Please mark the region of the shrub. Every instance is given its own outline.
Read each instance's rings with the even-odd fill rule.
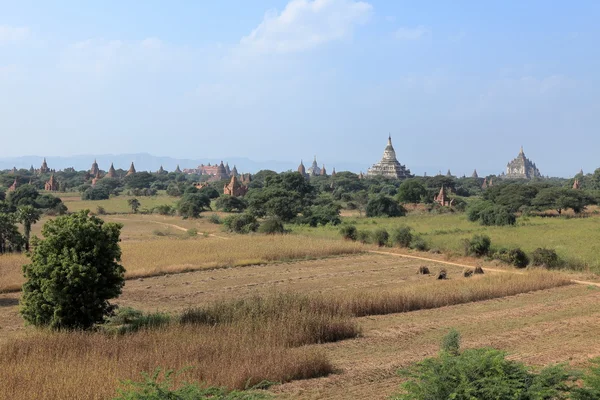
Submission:
[[[564,394],[571,389],[567,383],[573,376],[560,365],[545,368],[538,373],[531,372],[521,363],[506,359],[506,353],[490,348],[459,350],[459,334],[452,332],[444,340],[442,351],[438,357],[426,359],[420,362],[413,369],[400,372],[412,379],[402,385],[404,393],[394,398],[398,400],[461,399],[512,399],[529,400],[565,398]]]
[[[102,187],[90,187],[83,192],[81,196],[82,201],[83,200],[102,200],[109,199],[109,192],[106,188]]]
[[[118,308],[114,315],[108,319],[101,327],[105,332],[110,333],[124,334],[136,332],[142,329],[152,329],[168,325],[171,321],[171,318],[169,314],[161,313],[159,312],[146,314],[141,311],[128,307],[121,308]]]
[[[429,245],[425,239],[422,236],[418,235],[414,235],[412,239],[410,244],[410,248],[415,250],[422,251],[428,251],[429,249]]]
[[[367,217],[397,217],[406,215],[406,209],[398,203],[392,198],[388,196],[382,195],[377,195],[377,196],[368,201],[366,212]]]
[[[471,256],[482,257],[489,254],[491,246],[491,240],[488,236],[484,235],[475,235],[469,240],[465,238],[464,243],[465,256]]]
[[[137,382],[129,380],[123,382],[124,388],[118,389],[118,396],[112,400],[195,400],[202,399],[225,400],[259,400],[271,398],[269,395],[255,391],[230,391],[225,388],[213,387],[206,387],[191,383],[183,383],[179,388],[173,389],[174,385],[172,379],[173,371],[169,370],[164,373],[163,379],[159,378],[161,368],[157,368],[153,374],[142,373],[143,379],[141,382]]]
[[[371,232],[366,230],[358,230],[356,236],[358,241],[362,243],[363,244],[367,244],[371,242]]]
[[[242,234],[246,234],[251,232],[255,232],[258,228],[259,224],[255,216],[247,213],[238,215],[230,216],[223,220],[223,225],[231,232]]]
[[[356,241],[357,239],[357,230],[355,226],[353,225],[345,225],[340,228],[340,233],[344,239],[349,240]]]
[[[198,234],[198,230],[195,228],[191,228],[186,231],[186,232],[188,236],[192,237],[196,237]]]
[[[106,215],[106,212],[105,208],[101,206],[97,206],[96,211],[97,214],[100,215]]]
[[[380,247],[386,246],[388,244],[389,238],[389,234],[386,229],[382,228],[378,228],[373,234],[373,238],[375,243]]]
[[[600,398],[600,358],[597,358],[591,361],[593,364],[588,373],[583,376],[583,387],[574,389],[574,390],[571,394],[571,398],[574,400],[591,400]]]
[[[185,193],[181,199],[178,204],[178,209],[180,214],[184,219],[191,218],[198,218],[201,212],[206,208],[210,208],[210,199],[206,195],[197,193]]]
[[[213,214],[208,218],[209,222],[210,222],[214,224],[221,224],[222,222],[220,218],[217,214]]]
[[[166,204],[162,204],[164,205],[159,205],[154,207],[154,211],[160,215],[174,215],[176,210],[173,206]]]
[[[561,260],[555,250],[551,249],[543,248],[537,248],[532,254],[532,264],[535,266],[544,266],[550,269],[559,268],[562,264]]]
[[[119,245],[121,224],[107,223],[94,216],[88,216],[88,209],[70,215],[61,216],[49,221],[42,227],[43,240],[35,239],[30,264],[23,267],[26,280],[21,301],[21,313],[26,321],[36,326],[48,326],[55,329],[88,329],[97,323],[103,322],[105,317],[111,314],[114,307],[108,300],[119,296],[124,283],[125,269],[120,265],[121,251]]]
[[[409,247],[413,238],[412,232],[410,227],[405,226],[395,229],[392,233],[392,242],[396,245],[400,247],[407,248]]]
[[[216,208],[225,212],[243,212],[247,207],[247,203],[241,198],[227,195],[223,195],[218,197],[215,203]]]
[[[268,218],[259,226],[258,231],[264,234],[282,234],[286,233],[285,227],[280,219],[273,217],[275,218]]]
[[[514,248],[509,250],[507,249],[500,249],[494,254],[494,258],[502,261],[512,265],[518,268],[525,268],[529,263],[529,258],[525,252],[519,248]]]

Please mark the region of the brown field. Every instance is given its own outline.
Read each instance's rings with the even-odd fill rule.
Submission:
[[[336,318],[359,326],[362,333],[360,338],[333,343],[315,344],[299,347],[282,346],[281,340],[299,329],[288,323],[283,329],[273,325],[267,330],[250,330],[247,325],[172,327],[115,338],[99,334],[59,334],[37,333],[23,326],[17,312],[18,293],[0,295],[0,359],[6,367],[0,374],[0,380],[11,383],[0,394],[0,398],[62,398],[56,393],[73,393],[76,398],[106,398],[117,385],[119,379],[134,378],[139,371],[152,371],[155,367],[176,368],[195,366],[184,377],[237,386],[250,376],[257,380],[266,377],[278,381],[316,376],[335,370],[325,377],[293,381],[270,389],[278,398],[387,398],[396,390],[400,380],[395,374],[396,369],[436,353],[442,336],[453,326],[462,333],[465,347],[489,345],[508,350],[513,357],[536,367],[558,361],[582,366],[589,357],[600,355],[600,346],[594,338],[600,323],[600,289],[581,285],[566,285],[562,275],[528,273],[521,275],[488,271],[483,277],[462,278],[462,267],[402,258],[390,255],[364,254],[313,260],[257,265],[240,268],[204,270],[179,274],[128,280],[118,304],[148,311],[179,312],[191,306],[202,306],[213,302],[286,292],[303,293],[341,312]],[[415,273],[420,265],[427,265],[433,273],[444,267],[449,273],[449,280],[441,281]],[[347,312],[368,316],[347,319]],[[419,308],[432,309],[398,313],[390,313]],[[103,393],[105,397],[94,397],[95,393]],[[405,304],[417,304],[405,310]]]

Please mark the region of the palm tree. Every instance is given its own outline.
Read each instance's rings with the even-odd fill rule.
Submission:
[[[29,245],[31,228],[32,224],[38,222],[41,216],[41,212],[37,209],[30,205],[18,207],[17,218],[23,225],[25,242],[25,247],[28,252],[29,249]]]
[[[133,212],[133,213],[137,213],[138,210],[140,206],[140,202],[135,198],[128,200],[128,204],[131,208]]]

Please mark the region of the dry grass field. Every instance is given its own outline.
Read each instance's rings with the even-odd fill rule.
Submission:
[[[183,377],[240,387],[250,378],[257,381],[264,378],[287,383],[273,387],[270,392],[281,398],[335,399],[352,398],[388,398],[401,382],[395,373],[396,369],[435,353],[441,338],[451,326],[460,329],[467,347],[490,345],[508,350],[512,357],[536,366],[558,361],[581,365],[590,357],[600,355],[600,345],[595,340],[600,314],[600,289],[578,285],[567,285],[563,275],[540,273],[515,274],[487,272],[482,276],[463,278],[461,267],[401,258],[389,255],[363,254],[322,259],[256,265],[239,268],[206,270],[131,280],[127,282],[118,304],[148,311],[160,311],[176,314],[190,307],[202,307],[210,312],[212,304],[237,304],[241,311],[227,312],[229,306],[213,308],[211,314],[225,316],[225,324],[212,327],[170,325],[165,328],[116,337],[97,334],[36,332],[23,326],[17,311],[18,293],[0,295],[0,360],[6,367],[0,374],[0,381],[9,383],[0,388],[0,398],[64,398],[63,393],[73,394],[69,398],[107,398],[119,384],[120,379],[135,378],[139,371],[152,371],[155,367],[174,368],[193,366]],[[240,320],[241,316],[253,315],[238,300],[251,299],[275,297],[278,293],[305,293],[312,305],[294,309],[309,309],[310,314],[292,314],[293,318],[272,318],[268,324]],[[359,329],[362,337],[332,343],[310,344],[315,332],[339,331],[341,326],[347,326],[351,335]],[[444,267],[448,272],[449,280],[439,281],[432,275],[418,275],[416,270],[426,264],[434,274]],[[289,305],[277,303],[266,308],[275,310],[290,310]],[[296,336],[309,326],[322,326],[311,334]],[[325,315],[311,321],[302,315]]]

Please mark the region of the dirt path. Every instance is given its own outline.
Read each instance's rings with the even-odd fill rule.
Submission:
[[[111,217],[112,220],[123,221],[127,221],[146,222],[153,223],[173,228],[182,231],[186,232],[189,230],[186,228],[178,225],[167,223],[157,221],[140,219],[133,219],[117,218]],[[206,235],[212,237],[214,237],[225,240],[229,240],[229,238],[206,232],[197,232],[197,235],[202,235],[200,236]]]

